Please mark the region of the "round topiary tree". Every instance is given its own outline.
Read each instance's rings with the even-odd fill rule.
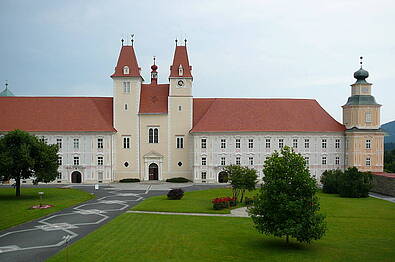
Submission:
[[[285,237],[288,244],[289,237],[295,238],[300,242],[305,242],[309,243],[313,240],[320,239],[324,234],[326,230],[325,216],[317,213],[320,208],[319,202],[316,194],[318,190],[315,179],[311,177],[308,169],[302,156],[296,153],[288,147],[284,147],[279,154],[276,150],[265,162],[263,184],[252,208],[249,211],[256,228],[261,233],[273,235],[277,237]]]
[[[184,192],[181,188],[177,188],[175,189],[171,189],[168,193],[167,195],[168,199],[173,200],[179,200],[184,196]]]

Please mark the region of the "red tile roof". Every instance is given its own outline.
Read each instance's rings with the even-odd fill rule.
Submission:
[[[186,46],[176,46],[175,52],[174,54],[173,63],[170,67],[170,77],[180,77],[179,75],[179,71],[178,70],[180,65],[182,65],[183,70],[183,74],[181,77],[192,77],[191,72],[192,68],[189,64],[187,50]]]
[[[192,132],[253,132],[268,131],[309,132],[343,132],[346,128],[334,119],[320,106],[316,100],[306,99],[262,99],[220,98],[195,98],[193,107],[194,111]]]
[[[113,75],[110,77],[139,77],[140,75],[140,69],[138,65],[137,58],[136,58],[133,46],[122,46],[115,71]],[[129,68],[129,74],[124,74],[123,71],[124,66],[128,66]]]
[[[31,132],[47,131],[51,132],[54,131],[85,131],[108,132],[113,132],[117,131],[113,127],[113,98],[107,97],[0,97],[0,131],[10,131],[19,129]]]
[[[139,114],[162,114],[168,112],[168,102],[169,88],[169,84],[142,84],[141,87],[140,103]]]

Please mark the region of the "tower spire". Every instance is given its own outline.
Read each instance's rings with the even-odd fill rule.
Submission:
[[[156,64],[156,58],[157,57],[153,56],[153,65],[151,67],[151,84],[157,84],[158,73],[157,72],[158,66]]]

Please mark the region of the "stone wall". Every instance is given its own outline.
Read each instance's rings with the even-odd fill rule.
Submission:
[[[374,192],[387,195],[394,196],[395,196],[395,176],[389,175],[378,175],[374,174],[373,177],[373,187],[371,191]]]

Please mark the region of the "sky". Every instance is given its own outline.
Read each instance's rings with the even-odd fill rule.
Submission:
[[[117,61],[122,38],[130,41],[130,35],[134,34],[134,46],[143,77],[148,83],[152,57],[156,55],[160,82],[167,83],[175,46],[175,39],[187,39],[189,57],[194,78],[193,97],[306,98],[316,99],[337,121],[342,122],[342,108],[351,92],[350,84],[354,83],[353,73],[359,69],[359,57],[363,55],[363,67],[371,74],[367,81],[373,83],[372,92],[378,103],[382,104],[382,124],[395,119],[395,2],[384,0],[342,0],[320,1],[243,0],[155,1],[148,0],[96,1],[46,1],[0,0],[0,90],[4,89],[4,82],[8,80],[10,90],[17,96],[112,96],[112,74]]]

